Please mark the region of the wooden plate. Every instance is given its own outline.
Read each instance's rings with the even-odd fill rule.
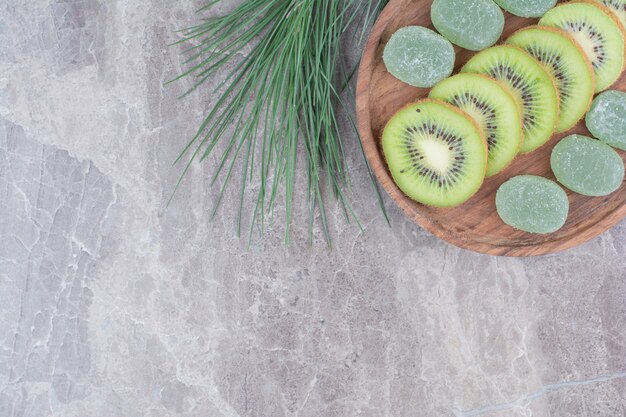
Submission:
[[[391,0],[375,24],[364,51],[360,65],[356,99],[359,131],[366,155],[380,183],[403,211],[418,224],[440,238],[460,247],[482,253],[506,256],[535,256],[558,252],[576,246],[597,236],[618,223],[626,216],[626,189],[624,185],[616,192],[609,196],[600,198],[585,197],[568,191],[570,203],[570,214],[566,225],[558,232],[547,235],[536,235],[518,231],[503,223],[496,212],[495,203],[495,194],[500,185],[513,176],[524,174],[532,174],[554,179],[550,166],[550,156],[552,149],[564,135],[575,133],[590,135],[583,122],[565,134],[555,135],[550,142],[531,154],[518,156],[511,166],[497,176],[487,179],[480,191],[470,200],[461,206],[453,209],[435,209],[416,203],[404,195],[394,183],[383,156],[380,140],[384,126],[393,114],[403,106],[428,95],[429,90],[411,87],[396,79],[387,72],[382,59],[383,49],[390,36],[399,28],[409,25],[418,25],[433,28],[430,18],[431,0]],[[506,22],[503,40],[519,28],[537,23],[538,19],[525,19],[506,14]],[[456,71],[475,53],[456,47],[457,55]],[[624,74],[612,88],[626,91],[626,77]],[[626,152],[619,151],[622,158],[626,160]]]

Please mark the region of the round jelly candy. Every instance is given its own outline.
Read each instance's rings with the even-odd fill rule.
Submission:
[[[453,43],[463,48],[474,51],[482,50],[496,43],[502,34],[505,20],[501,9],[491,0],[434,0],[431,9],[431,19],[437,31]]]
[[[552,169],[558,181],[572,191],[587,196],[604,196],[615,192],[621,185],[624,179],[624,164],[622,158],[609,146],[597,140],[581,135],[570,135],[559,142],[552,151],[551,162]]]
[[[594,100],[591,108],[586,117],[586,125],[592,135],[611,146],[622,150],[626,150],[626,93],[619,91],[611,90],[600,94]]]
[[[569,210],[569,202],[565,191],[556,183],[545,178],[528,175],[513,177],[500,187],[496,195],[496,205],[498,214],[505,223],[517,229],[530,233],[545,234],[552,233],[562,228],[566,221]]]
[[[384,50],[383,59],[388,71],[394,76],[400,80],[415,87],[430,88],[440,81],[448,77],[453,71],[455,59],[455,52],[451,43],[445,38],[431,30],[424,27],[414,26],[408,26],[400,29],[392,35]]]
[[[556,5],[557,0],[496,0],[494,1],[504,9],[512,14],[523,17],[541,17],[550,9]]]

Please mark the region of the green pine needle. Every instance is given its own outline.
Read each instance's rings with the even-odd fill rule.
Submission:
[[[303,168],[296,165],[298,151],[302,146],[306,152],[307,195],[309,207],[309,236],[311,240],[315,215],[319,212],[324,234],[329,245],[330,238],[326,212],[326,196],[322,189],[328,189],[341,206],[347,219],[359,220],[345,194],[349,187],[349,179],[345,168],[343,144],[339,130],[339,111],[348,111],[348,106],[341,97],[355,70],[347,71],[340,58],[341,43],[349,28],[357,23],[363,25],[362,37],[387,0],[246,0],[225,16],[204,19],[200,24],[181,31],[183,37],[176,45],[192,41],[197,44],[186,51],[188,69],[170,82],[186,77],[193,79],[193,85],[182,97],[205,85],[217,73],[237,57],[238,63],[222,82],[212,88],[216,90],[225,89],[208,113],[197,132],[178,157],[176,163],[188,159],[173,193],[179,188],[193,161],[202,161],[220,148],[219,163],[214,172],[213,181],[221,180],[221,186],[212,213],[216,214],[227,186],[234,180],[232,175],[238,163],[243,165],[243,175],[238,181],[240,189],[237,222],[237,235],[241,234],[241,217],[245,206],[247,187],[255,178],[261,178],[252,215],[251,238],[254,224],[258,223],[263,230],[267,215],[271,215],[280,191],[284,190],[286,213],[285,241],[289,243],[292,218],[295,180]],[[372,172],[367,168],[379,205],[387,218]],[[212,0],[198,12],[214,6],[220,0]],[[234,127],[234,134],[227,134],[228,127]]]

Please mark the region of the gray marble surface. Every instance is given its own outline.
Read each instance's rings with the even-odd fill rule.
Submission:
[[[316,228],[316,243],[308,245],[306,222],[294,222],[293,245],[283,246],[280,209],[273,226],[249,247],[234,235],[236,199],[228,193],[219,216],[211,223],[209,210],[218,190],[210,185],[210,164],[195,166],[169,209],[165,204],[179,172],[171,163],[215,98],[204,91],[177,102],[186,82],[166,88],[162,84],[181,69],[181,57],[165,45],[177,39],[172,30],[189,24],[200,1],[114,0],[0,1],[0,416],[109,417],[165,416],[258,417],[395,416],[466,417],[576,416],[621,417],[626,415],[626,235],[625,223],[587,244],[563,254],[534,259],[505,259],[478,255],[449,246],[408,222],[386,197],[393,228],[388,227],[374,204],[354,135],[345,130],[355,201],[366,232],[344,221],[337,206],[329,211],[335,249],[329,251]],[[307,207],[297,204],[296,216],[304,216]],[[218,9],[234,4],[223,0]]]

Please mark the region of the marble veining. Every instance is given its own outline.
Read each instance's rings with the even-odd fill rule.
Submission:
[[[399,417],[418,416],[441,417],[622,417],[626,415],[626,226],[622,224],[587,244],[559,255],[525,259],[505,259],[474,254],[445,244],[414,225],[385,197],[392,227],[388,227],[375,204],[354,134],[347,120],[342,124],[355,205],[365,232],[344,220],[339,206],[328,209],[334,248],[328,249],[317,226],[313,245],[307,242],[306,205],[296,204],[292,246],[283,245],[282,203],[268,229],[250,245],[235,236],[237,191],[228,190],[216,221],[210,221],[212,204],[220,188],[211,184],[211,169],[218,161],[216,157],[194,167],[170,206],[166,204],[180,171],[171,164],[218,95],[205,88],[180,101],[176,99],[191,82],[162,86],[183,68],[180,50],[166,46],[178,39],[173,30],[191,24],[202,1],[36,0],[0,3],[0,416],[15,417],[171,417]],[[356,63],[360,47],[347,47],[346,61]],[[211,13],[221,13],[236,4],[225,0]],[[296,185],[302,194],[306,183],[303,176]]]

